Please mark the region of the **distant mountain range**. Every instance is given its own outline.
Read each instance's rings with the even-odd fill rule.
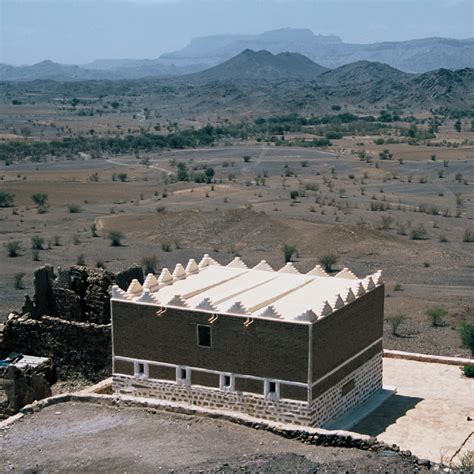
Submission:
[[[264,50],[277,56],[277,60],[267,55],[265,67],[267,78],[271,79],[276,60],[282,66],[276,68],[282,73],[274,77],[280,79],[284,76],[306,78],[313,73],[317,75],[316,65],[322,72],[324,68],[337,68],[343,65],[365,61],[383,63],[404,72],[413,73],[421,73],[442,68],[454,70],[474,66],[474,38],[460,40],[444,38],[430,38],[398,42],[388,42],[368,44],[357,44],[345,43],[337,36],[314,35],[311,30],[286,28],[257,35],[227,35],[211,36],[193,39],[188,46],[178,51],[164,54],[156,59],[136,59],[99,60],[83,65],[65,65],[46,60],[34,65],[16,67],[0,63],[0,81],[26,81],[40,79],[49,79],[63,81],[136,79],[148,77],[181,76],[207,70],[210,78],[217,73],[212,68],[223,63],[248,50],[260,51]],[[298,74],[283,66],[285,56],[291,60],[292,67],[296,65],[294,58],[299,57]],[[222,79],[234,78],[221,68]],[[260,64],[257,76],[264,77],[263,64]],[[246,63],[250,65],[251,57],[247,51]],[[230,69],[236,67],[235,61],[230,64]],[[288,55],[297,52],[296,56]],[[307,61],[313,61],[313,66]]]

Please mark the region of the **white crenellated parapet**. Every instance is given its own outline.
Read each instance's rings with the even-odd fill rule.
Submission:
[[[274,271],[270,265],[265,261],[267,260],[261,260],[254,268],[253,266],[253,270],[264,271],[270,272],[274,272]]]
[[[113,285],[112,288],[112,299],[119,300],[129,301],[130,300],[129,296],[126,291],[122,290],[118,285]]]
[[[350,287],[345,298],[344,299],[344,300],[346,304],[351,302],[355,300],[356,298],[356,297],[353,292],[351,288]]]
[[[318,319],[323,318],[330,315],[333,311],[333,309],[330,304],[326,301],[318,308],[313,308],[313,312],[318,316]]]
[[[240,301],[236,302],[225,312],[231,313],[242,314],[249,314],[249,311],[243,305]]]
[[[248,268],[246,264],[242,261],[240,257],[236,256],[227,266],[227,267],[232,268],[237,268],[246,269]]]
[[[210,298],[206,297],[194,308],[199,309],[200,309],[212,311],[216,312],[218,311],[217,308],[211,300]]]
[[[174,280],[180,280],[186,278],[186,272],[182,264],[178,263],[175,267],[174,272],[173,270],[172,276]]]
[[[168,269],[169,268],[163,268],[161,273],[158,279],[158,282],[160,286],[161,287],[172,284],[174,280],[172,275]]]
[[[296,321],[303,321],[312,322],[318,319],[318,316],[310,309],[307,310],[294,318]]]
[[[142,286],[137,279],[133,279],[129,286],[127,290],[127,294],[132,297],[135,297],[141,294],[143,290]]]
[[[154,292],[158,291],[159,287],[159,285],[158,281],[155,276],[151,273],[149,273],[146,277],[143,286],[144,291],[146,289],[150,290],[150,292]]]
[[[189,275],[194,274],[199,272],[199,268],[195,260],[194,259],[190,259],[185,269],[187,275]]]
[[[277,311],[273,305],[269,305],[261,314],[261,316],[275,318],[281,319],[282,317],[282,315]]]
[[[287,262],[286,265],[279,270],[280,273],[298,274],[300,273],[294,266],[292,262]]]
[[[135,301],[135,302],[140,303],[145,303],[159,305],[160,303],[157,297],[150,292],[150,290],[145,288],[142,294]]]
[[[329,276],[320,265],[316,265],[312,270],[307,273],[307,275],[315,276],[328,277],[330,277]]]
[[[182,297],[181,295],[176,295],[169,301],[168,301],[167,305],[172,306],[187,308],[189,307],[186,302]]]
[[[334,276],[334,278],[340,278],[345,279],[358,280],[358,278],[351,270],[346,267],[343,268],[343,269]]]

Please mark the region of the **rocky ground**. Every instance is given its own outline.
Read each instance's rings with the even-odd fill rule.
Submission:
[[[140,408],[103,406],[94,404],[70,402],[49,407],[35,414],[27,416],[0,434],[0,448],[5,471],[38,472],[166,472],[250,471],[269,472],[411,472],[421,467],[392,451],[371,452],[356,449],[324,447],[305,444],[270,433],[211,418],[151,411]]]

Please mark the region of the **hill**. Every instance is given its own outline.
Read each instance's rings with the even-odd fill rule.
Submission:
[[[255,51],[247,49],[236,56],[221,64],[201,72],[192,75],[192,79],[203,81],[223,81],[264,80],[313,79],[327,70],[327,69],[313,62],[306,57],[297,53],[291,53],[287,52],[274,55],[267,50]]]

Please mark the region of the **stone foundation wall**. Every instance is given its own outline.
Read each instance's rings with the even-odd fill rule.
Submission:
[[[181,385],[173,382],[151,379],[139,379],[123,374],[113,374],[113,389],[118,394],[186,403],[210,409],[216,409],[240,412],[265,420],[270,420],[279,422],[322,427],[343,415],[356,406],[366,401],[375,393],[382,388],[382,353],[379,353],[310,403],[286,399],[282,399],[274,401],[261,396],[241,391],[225,392],[218,389],[194,385]]]
[[[149,379],[143,380],[120,374],[113,374],[113,388],[116,393],[133,396],[166,400],[173,402],[182,402],[206,408],[242,412],[258,418],[285,423],[293,423],[305,425],[310,425],[311,417],[307,403],[290,400],[282,400],[274,401],[250,393],[237,391],[227,392],[206,387],[180,385],[173,382],[169,382]]]
[[[382,389],[383,383],[383,367],[382,352],[380,352],[373,357],[350,374],[342,379],[331,388],[312,401],[310,405],[310,410],[312,414],[311,421],[311,426],[316,426],[323,427],[347,413],[354,407],[363,403],[369,399],[373,394]]]

